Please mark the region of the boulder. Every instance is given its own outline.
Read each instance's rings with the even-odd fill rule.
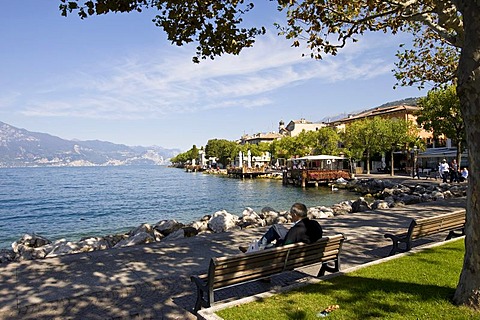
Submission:
[[[362,197],[360,197],[360,198],[353,202],[352,205],[352,213],[359,212],[364,212],[370,210],[371,210],[371,208],[367,201]]]
[[[76,243],[68,241],[64,239],[60,239],[51,244],[45,248],[48,252],[46,256],[47,258],[65,255],[72,254],[80,252],[79,249],[80,248]]]
[[[143,232],[151,234],[153,233],[153,227],[149,224],[145,223],[131,230],[128,234],[129,236],[133,236],[136,234]]]
[[[162,220],[157,223],[154,227],[154,229],[158,231],[165,236],[167,236],[171,233],[184,227],[185,226],[181,223],[180,223],[175,220]]]
[[[77,244],[79,247],[78,251],[83,252],[87,252],[99,250],[103,250],[108,249],[112,247],[110,243],[105,238],[101,237],[91,237],[89,238],[84,238],[77,242]]]
[[[122,240],[115,245],[114,248],[125,247],[155,242],[155,238],[153,236],[146,232],[140,232],[132,236]]]
[[[239,224],[242,228],[250,226],[264,226],[265,224],[265,220],[260,217],[252,208],[247,207],[242,213],[242,217],[240,221],[239,220]]]
[[[310,218],[317,219],[322,219],[332,217],[334,216],[333,211],[334,210],[325,211],[321,208],[323,207],[312,207],[308,209],[308,215]]]
[[[216,233],[223,232],[236,226],[237,223],[239,219],[239,217],[231,214],[226,211],[227,210],[223,210],[215,213],[208,223],[209,228],[214,232]]]
[[[19,248],[18,248],[20,245],[25,247],[34,248],[39,248],[51,243],[51,241],[41,236],[34,233],[35,234],[25,234],[18,240],[12,243],[12,248],[15,253],[19,253]]]
[[[416,195],[404,194],[403,194],[398,197],[398,199],[399,201],[404,203],[405,205],[416,204],[421,202],[421,196]]]
[[[194,221],[191,226],[200,232],[204,232],[209,230],[208,227],[208,221]]]
[[[387,201],[383,200],[375,200],[372,204],[371,206],[372,210],[382,210],[389,209],[390,207],[389,203]]]
[[[199,232],[200,231],[191,226],[187,226],[182,229],[184,233],[184,237],[191,237],[196,236]]]
[[[334,215],[338,215],[347,214],[352,212],[352,202],[350,201],[343,201],[343,202],[336,204],[335,204],[331,207],[334,213]]]
[[[280,213],[276,211],[267,211],[263,212],[265,223],[265,225],[270,225],[275,224],[277,220],[280,215]]]
[[[165,241],[181,239],[185,238],[185,233],[184,229],[180,229],[171,233],[162,240]]]
[[[431,193],[432,197],[434,200],[443,199],[445,198],[443,192],[439,191],[435,191]]]
[[[12,250],[4,249],[0,249],[0,263],[10,262],[15,260],[16,256],[14,251]]]

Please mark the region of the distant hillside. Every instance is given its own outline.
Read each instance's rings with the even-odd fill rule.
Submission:
[[[131,147],[124,145],[96,140],[86,141],[74,141],[62,139],[58,137],[43,133],[32,132],[14,127],[0,121],[0,167],[50,166],[95,166],[118,165],[158,165],[167,164],[169,159],[181,152],[179,149],[166,149],[158,146],[144,147],[139,146]]]

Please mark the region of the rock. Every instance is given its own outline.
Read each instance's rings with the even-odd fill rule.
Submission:
[[[158,231],[162,234],[166,236],[167,236],[171,233],[184,227],[185,226],[181,223],[180,223],[175,220],[162,220],[157,223],[154,227],[154,229]]]
[[[433,193],[432,191],[432,197],[434,200],[443,199],[445,198],[443,192],[438,191],[434,191]]]
[[[335,204],[331,207],[334,213],[334,215],[338,215],[347,214],[352,212],[352,205],[351,201],[344,201],[338,204]]]
[[[363,197],[360,197],[360,198],[353,202],[352,205],[352,213],[359,212],[364,212],[370,210],[371,210],[371,208],[370,206]]]
[[[390,207],[389,203],[387,201],[383,200],[375,200],[372,204],[371,206],[372,210],[382,210],[389,209]]]
[[[403,194],[399,196],[398,199],[406,205],[414,204],[422,202],[421,201],[421,197],[417,195]]]
[[[76,253],[80,252],[79,247],[76,243],[68,241],[64,239],[61,239],[56,241],[52,244],[47,247],[48,253],[45,257],[53,257]]]
[[[184,233],[184,237],[191,237],[195,236],[200,232],[197,229],[191,226],[187,226],[182,229]]]
[[[105,238],[99,237],[89,237],[91,238],[87,238],[80,240],[77,244],[80,252],[87,252],[99,250],[103,250],[108,249],[112,247],[110,243]]]
[[[322,219],[332,217],[334,216],[333,211],[334,210],[324,211],[323,212],[322,207],[312,207],[308,209],[308,215],[310,218],[317,219]]]
[[[248,207],[242,212],[242,217],[240,221],[239,220],[239,225],[243,228],[251,226],[264,226],[265,224],[265,220],[260,217],[254,210]]]
[[[180,229],[171,233],[162,240],[164,241],[175,240],[184,238],[185,236],[185,234],[184,229]]]
[[[448,190],[444,192],[443,191],[443,195],[445,199],[449,199],[454,197],[453,193],[449,190]]]
[[[263,212],[265,223],[265,225],[270,225],[275,224],[277,220],[280,215],[280,213],[275,211],[265,211],[267,212]]]
[[[16,256],[14,251],[12,250],[4,249],[0,249],[0,263],[11,262],[15,260]]]
[[[209,228],[214,232],[216,233],[223,232],[236,226],[237,223],[239,219],[238,216],[233,215],[224,210],[215,213],[208,223]]]
[[[153,236],[146,232],[140,232],[130,237],[122,240],[115,245],[114,248],[124,247],[150,243],[155,242],[155,238]]]
[[[131,230],[128,234],[129,236],[133,236],[136,234],[143,232],[150,234],[154,233],[153,232],[153,227],[149,224],[144,223],[137,227]]]
[[[34,248],[38,248],[46,245],[51,243],[51,241],[39,235],[35,234],[24,234],[21,238],[13,243],[12,244],[12,248],[15,253],[18,253],[19,251],[18,247],[21,245],[27,247]]]
[[[197,222],[193,222],[191,226],[200,232],[204,232],[209,230],[208,227],[208,221],[195,221]]]
[[[292,220],[287,219],[287,217],[283,216],[279,216],[274,220],[273,224],[285,224],[290,222]]]

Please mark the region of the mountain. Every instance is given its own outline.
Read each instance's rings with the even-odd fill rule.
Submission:
[[[157,146],[146,147],[138,146],[132,147],[120,144],[96,140],[84,141],[74,141],[62,139],[58,137],[43,133],[32,132],[14,127],[0,121],[0,167],[52,166],[96,166],[119,165],[158,165],[167,164],[169,159],[182,152],[178,149],[167,149]]]

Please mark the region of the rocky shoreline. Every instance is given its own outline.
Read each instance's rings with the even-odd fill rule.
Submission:
[[[108,235],[101,237],[88,237],[75,242],[62,239],[53,242],[37,234],[25,234],[22,238],[12,243],[12,250],[4,249],[0,250],[0,263],[46,258],[78,253],[110,249],[162,241],[167,241],[187,237],[193,237],[201,233],[218,233],[238,229],[272,225],[276,223],[288,223],[292,221],[288,211],[278,211],[270,207],[265,207],[258,213],[247,206],[240,217],[224,210],[216,212],[190,224],[186,225],[173,220],[162,220],[154,225],[143,224],[123,234]],[[329,207],[319,206],[309,208],[309,216],[315,219],[321,219],[358,212],[380,209],[385,209],[412,204],[466,196],[467,184],[430,183],[425,185],[419,182],[414,185],[399,184],[392,180],[367,178],[368,179],[357,179],[335,185],[356,192],[360,195],[357,200],[347,200]]]

